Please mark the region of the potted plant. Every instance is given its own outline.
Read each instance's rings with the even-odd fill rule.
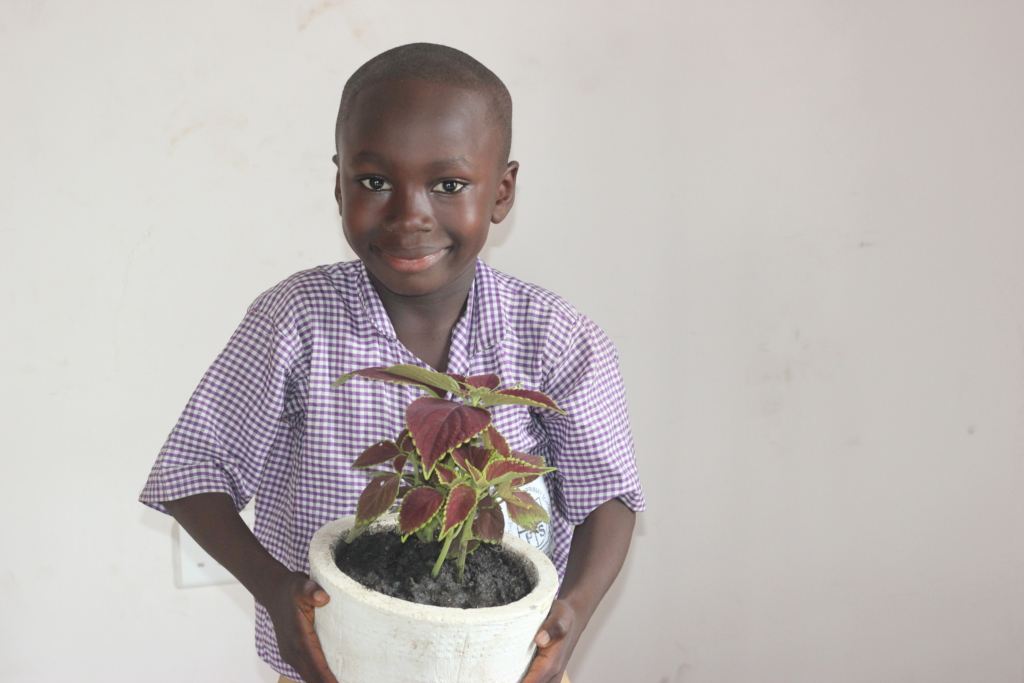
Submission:
[[[358,500],[356,514],[327,524],[316,533],[310,547],[310,575],[331,595],[330,603],[316,612],[314,623],[329,665],[342,683],[379,683],[386,680],[407,683],[517,683],[529,665],[535,649],[533,640],[558,590],[557,572],[545,554],[514,536],[504,533],[506,513],[518,525],[534,531],[549,515],[522,486],[553,470],[538,456],[513,451],[492,424],[489,406],[514,404],[561,411],[547,395],[515,386],[502,388],[500,378],[493,374],[466,377],[407,365],[389,367],[363,369],[342,376],[335,385],[359,378],[418,386],[428,393],[405,408],[406,426],[395,438],[370,445],[352,465],[370,471],[372,477]],[[418,604],[419,597],[392,597],[373,588],[401,595],[400,585],[420,596],[434,589],[442,572],[447,573],[449,586],[468,578],[468,559],[497,554],[505,566],[525,577],[526,588],[504,605],[469,608],[438,606],[449,602]],[[339,569],[357,544],[395,544],[396,535],[404,545],[433,549],[437,556],[428,562],[430,578],[388,577],[374,584],[364,576],[358,581]],[[364,555],[393,564],[393,553],[372,545]],[[379,579],[381,566],[366,571]]]

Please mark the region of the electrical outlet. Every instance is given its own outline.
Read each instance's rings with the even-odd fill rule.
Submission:
[[[172,528],[174,575],[175,585],[179,588],[187,588],[234,583],[237,579],[200,547],[198,543],[175,521]],[[239,512],[242,518],[251,529],[255,522],[255,513],[251,505]]]

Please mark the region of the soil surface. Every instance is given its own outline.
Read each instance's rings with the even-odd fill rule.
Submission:
[[[483,544],[467,556],[465,573],[462,582],[457,581],[457,561],[446,560],[436,580],[429,575],[441,550],[441,544],[436,542],[424,544],[413,535],[403,544],[399,535],[389,531],[363,533],[351,545],[341,541],[335,549],[335,561],[340,570],[364,586],[393,597],[421,604],[462,608],[479,608],[505,605],[525,597],[534,587],[530,575],[519,559],[495,545]]]

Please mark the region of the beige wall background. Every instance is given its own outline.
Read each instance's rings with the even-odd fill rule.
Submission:
[[[601,324],[619,346],[648,501],[628,564],[569,667],[578,683],[943,682],[1020,683],[1024,678],[1024,35],[1023,3],[983,1],[473,2],[227,0],[171,2],[6,0],[0,4],[0,341],[0,468],[0,678],[4,681],[273,681],[252,650],[252,602],[238,585],[182,590],[172,586],[170,521],[134,502],[153,459],[198,379],[257,294],[298,269],[349,258],[332,198],[332,122],[341,87],[353,68],[387,47],[420,40],[449,43],[478,57],[507,81],[516,103],[514,156],[522,162],[518,202],[510,221],[495,229],[484,257],[500,269],[559,292]]]

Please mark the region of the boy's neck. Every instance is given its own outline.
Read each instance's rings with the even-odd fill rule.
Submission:
[[[396,294],[387,288],[368,272],[371,281],[395,330],[397,337],[407,349],[434,369],[443,372],[447,370],[452,331],[464,311],[475,275],[475,266],[441,289],[424,295],[411,296]]]

